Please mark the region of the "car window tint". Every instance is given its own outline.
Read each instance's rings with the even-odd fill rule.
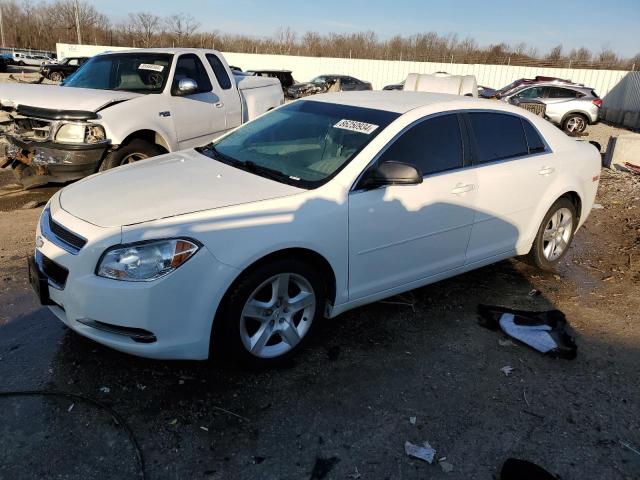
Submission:
[[[545,145],[540,135],[533,125],[528,121],[524,119],[521,119],[525,134],[528,146],[529,153],[541,152],[545,150]]]
[[[470,122],[478,156],[477,160],[481,163],[494,161],[528,154],[528,147],[520,117],[513,115],[497,113],[472,112],[468,114]]]
[[[193,80],[198,84],[198,93],[209,92],[213,89],[201,60],[194,54],[187,54],[180,56],[177,62],[174,77],[174,81],[176,85],[181,79],[188,78]]]
[[[520,98],[543,98],[544,92],[544,87],[532,87],[522,91],[518,94],[516,96]]]
[[[379,162],[392,160],[414,165],[425,175],[463,167],[462,140],[457,115],[449,114],[428,119],[416,125],[401,135],[382,155]]]
[[[564,88],[554,87],[549,87],[549,98],[575,98],[579,95],[577,91]]]
[[[224,66],[221,61],[216,55],[212,54],[207,54],[206,57],[221,88],[225,90],[230,89],[232,85],[231,81]]]

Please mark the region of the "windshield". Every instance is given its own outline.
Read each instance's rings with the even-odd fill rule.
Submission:
[[[161,93],[166,83],[172,61],[173,55],[158,53],[136,53],[134,54],[115,54],[99,55],[87,60],[79,70],[65,81],[63,85],[69,87],[124,91],[140,93]]]
[[[259,175],[304,188],[315,188],[326,182],[338,172],[378,134],[400,115],[392,112],[314,101],[297,101],[269,113],[249,123],[216,142],[199,150],[203,154]]]

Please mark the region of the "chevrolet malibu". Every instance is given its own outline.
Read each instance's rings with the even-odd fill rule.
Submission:
[[[127,353],[161,359],[204,359],[217,350],[251,364],[272,364],[296,353],[323,319],[375,301],[514,256],[527,254],[540,269],[552,269],[566,254],[575,233],[592,209],[600,172],[600,155],[592,145],[571,139],[541,118],[506,104],[451,95],[392,91],[325,94],[290,103],[262,116],[203,147],[146,160],[95,175],[64,188],[45,206],[37,228],[35,256],[29,260],[30,280],[42,303],[71,329],[102,344]]]

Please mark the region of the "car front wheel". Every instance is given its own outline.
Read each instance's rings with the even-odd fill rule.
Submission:
[[[55,82],[61,82],[64,78],[63,74],[59,72],[52,72],[50,75],[49,79]]]
[[[275,365],[291,357],[303,347],[321,317],[326,298],[321,277],[315,268],[295,259],[279,259],[267,264],[262,265],[248,273],[232,290],[217,320],[222,322],[221,328],[215,330],[219,338],[213,339],[216,345],[224,348],[227,354],[247,365],[257,367],[266,367]]]
[[[577,213],[576,208],[572,201],[565,197],[562,197],[554,203],[545,216],[543,221],[540,226],[529,255],[531,261],[540,268],[548,271],[553,269],[562,259],[567,253],[573,239],[575,230],[577,226]]]

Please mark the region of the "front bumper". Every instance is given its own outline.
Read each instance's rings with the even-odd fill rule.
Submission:
[[[18,178],[25,188],[29,188],[50,183],[63,183],[82,178],[96,172],[105,153],[110,147],[110,142],[105,142],[94,145],[69,145],[52,142],[26,142],[7,134],[6,159],[4,165],[14,169]]]
[[[201,360],[208,358],[211,328],[215,313],[224,293],[237,274],[237,270],[221,263],[204,247],[176,271],[160,279],[150,282],[125,282],[95,276],[95,268],[103,252],[109,247],[121,243],[121,229],[97,227],[75,217],[53,204],[58,201],[55,195],[52,200],[51,214],[54,221],[88,240],[86,246],[73,254],[43,235],[39,225],[37,231],[37,254],[45,258],[68,271],[63,285],[54,280],[48,282],[46,295],[40,296],[51,301],[50,310],[67,326],[78,333],[106,346],[127,353],[148,358]]]

